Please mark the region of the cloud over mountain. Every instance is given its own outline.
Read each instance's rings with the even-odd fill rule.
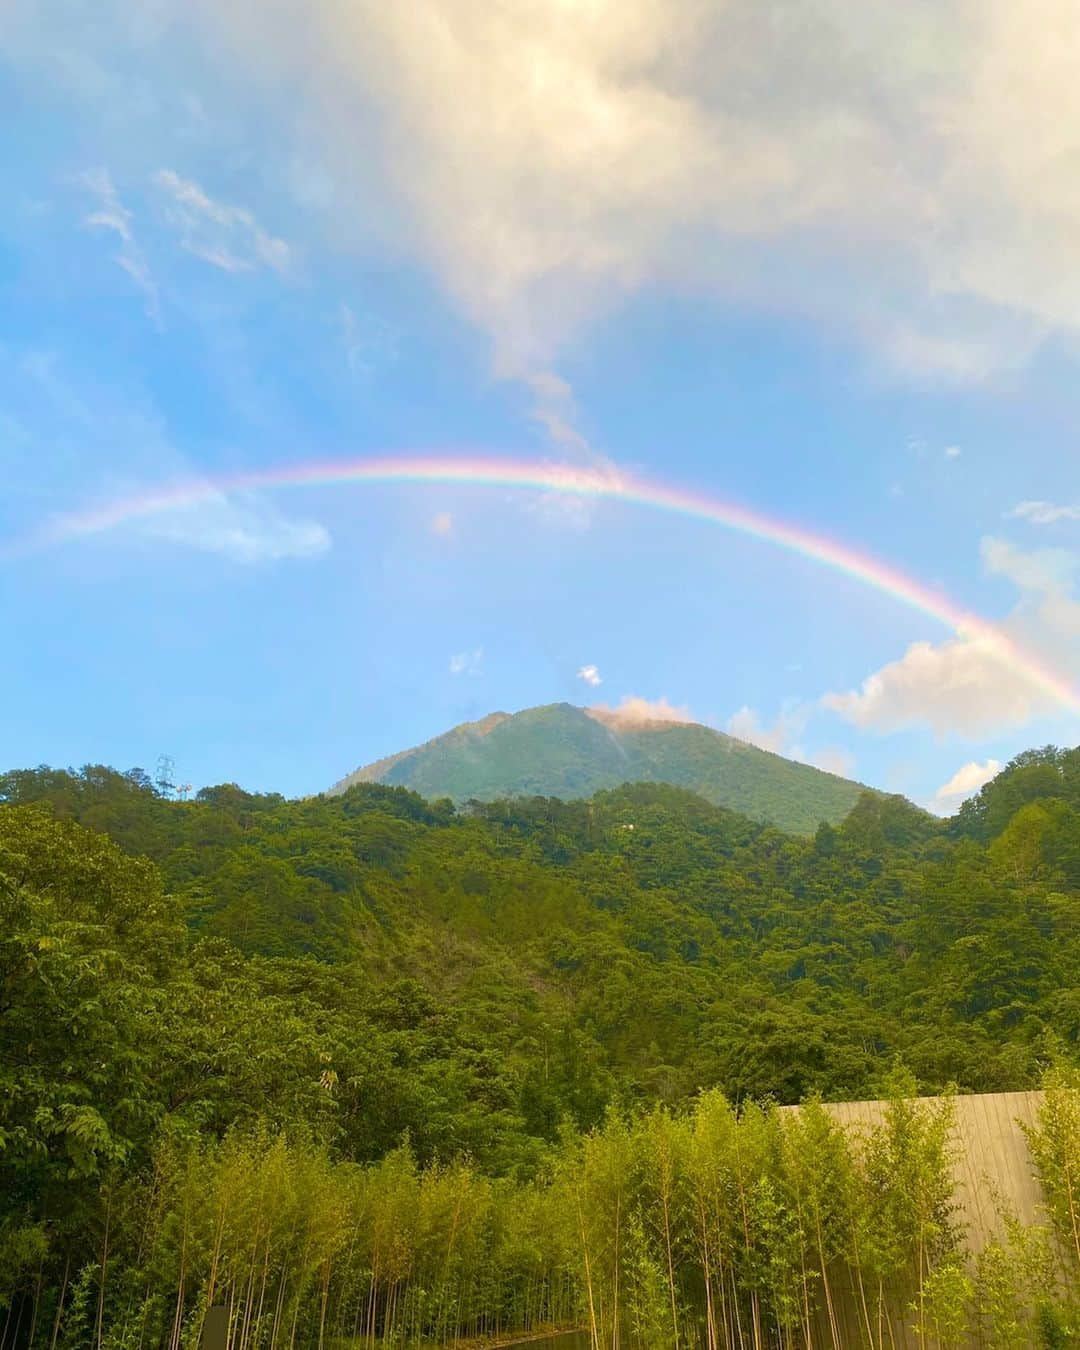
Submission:
[[[286,79],[302,105],[313,154],[334,183],[329,198],[343,228],[364,236],[375,172],[381,177],[387,230],[421,255],[466,312],[494,337],[501,374],[540,372],[579,328],[641,288],[659,284],[838,321],[908,372],[970,381],[1024,361],[1048,329],[1076,331],[1080,302],[1080,203],[1065,165],[1079,113],[1080,12],[1065,0],[875,6],[820,0],[802,6],[742,0],[715,7],[696,0],[546,0],[530,5],[493,5],[482,0],[419,0],[407,5],[288,0],[271,12],[253,0],[201,11],[258,78]]]
[[[625,695],[616,706],[600,704],[586,710],[591,714],[606,719],[610,719],[628,725],[640,725],[659,722],[676,723],[691,723],[695,720],[686,706],[674,706],[663,696],[654,700],[634,695]]]

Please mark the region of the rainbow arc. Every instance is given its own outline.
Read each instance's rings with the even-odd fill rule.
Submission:
[[[793,553],[867,586],[928,617],[964,639],[979,643],[996,659],[1071,712],[1080,714],[1080,689],[1018,644],[999,628],[951,601],[948,597],[878,559],[804,527],[722,499],[633,474],[523,460],[465,455],[401,455],[304,463],[181,482],[157,490],[116,499],[100,507],[59,517],[28,543],[41,544],[102,533],[126,523],[194,505],[230,492],[353,484],[421,483],[512,488],[582,499],[613,500],[707,522]]]

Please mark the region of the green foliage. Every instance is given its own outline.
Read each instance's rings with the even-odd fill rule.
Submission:
[[[1080,747],[1069,750],[1049,746],[1024,752],[1011,761],[1007,767],[962,806],[955,820],[956,831],[985,842],[1000,835],[1022,807],[1035,802],[1060,802],[1075,811],[1080,808]]]
[[[564,1118],[587,1129],[613,1098],[677,1103],[714,1084],[733,1098],[874,1097],[898,1053],[927,1089],[996,1090],[1034,1085],[1055,1037],[1074,1060],[1080,1043],[1080,938],[1061,798],[1021,802],[1016,819],[984,845],[956,826],[937,824],[899,799],[866,796],[839,827],[823,827],[810,841],[788,837],[666,784],[641,784],[598,793],[587,802],[534,797],[454,808],[396,788],[364,783],[337,797],[292,802],[221,786],[187,803],[165,801],[138,776],[93,768],[78,774],[23,772],[0,777],[0,801],[46,805],[59,820],[85,823],[157,863],[173,915],[172,937],[131,935],[140,961],[173,962],[162,1016],[193,1053],[169,1058],[170,1104],[225,1125],[255,1108],[265,1068],[279,1120],[324,1072],[336,1076],[330,1106],[319,1096],[321,1128],[340,1129],[360,1157],[378,1156],[409,1128],[421,1158],[470,1148],[486,1167],[531,1166],[537,1141],[554,1141]],[[158,887],[145,862],[132,861],[133,887]],[[1007,853],[1012,829],[1024,845]]]
[[[0,810],[0,987],[3,991],[3,1055],[0,1059],[0,1181],[8,1198],[75,1214],[110,1165],[123,1164],[144,1147],[162,1110],[153,1082],[156,1069],[153,1044],[143,1033],[159,1016],[163,1000],[158,983],[164,964],[182,948],[183,930],[152,866],[126,855],[107,838],[52,819],[34,806]]]
[[[898,799],[864,796],[844,821],[796,839],[664,783],[638,783],[569,802],[546,796],[458,806],[378,783],[303,802],[212,787],[188,803],[164,800],[140,773],[28,771],[0,776],[0,1311],[16,1338],[76,1347],[195,1346],[206,1305],[228,1301],[238,1350],[357,1337],[402,1346],[577,1321],[598,1344],[631,1347],[841,1345],[837,1306],[855,1295],[867,1344],[882,1346],[897,1316],[928,1344],[956,1344],[974,1328],[985,1345],[1070,1344],[1077,1320],[1080,1035],[1076,751],[1023,756],[956,821],[938,824]],[[951,1197],[948,1108],[913,1104],[913,1091],[1033,1088],[1050,1056],[1060,1059],[1032,1145],[1055,1235],[1013,1229],[974,1266],[962,1265]],[[816,1099],[892,1098],[880,1126],[854,1141]],[[796,1115],[753,1103],[809,1100]]]
[[[1045,1097],[1036,1127],[1027,1131],[1029,1144],[1046,1200],[1048,1212],[1068,1262],[1080,1273],[1080,1075],[1075,1068],[1057,1067],[1047,1076]]]

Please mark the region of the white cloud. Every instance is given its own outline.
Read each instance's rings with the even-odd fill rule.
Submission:
[[[1078,561],[1073,554],[1064,549],[1046,549],[1026,552],[1017,548],[1008,541],[988,536],[981,542],[981,554],[984,565],[989,572],[1005,577],[1023,592],[1037,597],[1067,592]]]
[[[826,747],[810,756],[805,762],[809,763],[825,772],[841,777],[851,779],[855,775],[856,763],[854,756],[850,752],[837,747]]]
[[[602,682],[597,666],[593,664],[589,664],[581,667],[577,672],[577,678],[583,681],[590,686],[595,687],[599,686]]]
[[[292,262],[292,250],[286,242],[267,233],[248,209],[215,201],[195,182],[169,169],[161,169],[152,176],[152,181],[166,199],[165,218],[179,234],[183,247],[206,262],[228,272],[246,271],[264,267],[280,273],[288,271]]]
[[[944,454],[946,458],[953,459],[959,458],[962,454],[962,448],[957,445],[947,445],[944,450]]]
[[[657,722],[674,723],[691,723],[695,721],[686,705],[674,706],[664,697],[652,700],[638,696],[625,695],[616,707],[600,704],[586,710],[599,721],[632,725]]]
[[[97,208],[84,218],[83,224],[88,228],[110,231],[117,236],[120,242],[114,260],[127,274],[143,294],[147,316],[160,328],[161,319],[158,289],[132,228],[132,213],[122,203],[109,174],[104,168],[84,172],[77,181],[97,200]]]
[[[746,704],[728,719],[725,730],[731,735],[765,750],[801,759],[802,754],[796,754],[795,738],[804,731],[812,711],[812,706],[798,700],[789,700],[784,705],[778,717],[771,727],[763,725],[757,711]]]
[[[850,753],[838,747],[827,747],[810,753],[798,742],[815,710],[813,705],[800,700],[788,700],[772,726],[764,726],[756,709],[745,705],[728,719],[725,729],[731,736],[762,749],[843,777],[852,777],[856,761]]]
[[[921,725],[928,725],[940,738],[955,734],[975,739],[993,731],[1024,725],[1049,708],[1047,695],[1026,675],[1003,662],[995,649],[975,639],[959,638],[937,645],[924,641],[913,643],[903,657],[867,677],[858,690],[824,695],[823,705],[858,727],[885,733]]]
[[[1030,670],[1004,658],[999,647],[972,633],[935,644],[925,641],[913,643],[902,657],[867,677],[858,690],[826,694],[822,705],[862,728],[884,733],[915,726],[929,726],[941,739],[954,734],[974,740],[994,732],[1023,726],[1055,709],[1054,699]],[[1080,603],[1071,596],[1071,577],[1077,563],[1073,556],[1057,549],[1026,553],[1004,540],[984,539],[981,552],[986,569],[1011,581],[1021,592],[1020,600],[1000,628],[1036,664],[1065,673],[1080,666]]]
[[[452,655],[449,661],[449,673],[453,676],[475,676],[481,673],[484,654],[483,646],[470,651],[466,650]]]
[[[453,517],[450,512],[444,511],[435,514],[431,521],[431,529],[434,534],[441,537],[448,537],[453,533],[454,525]]]
[[[971,761],[959,768],[954,775],[935,792],[932,802],[934,808],[944,812],[953,809],[965,798],[978,790],[997,775],[1003,767],[999,761],[991,758],[982,763]]]
[[[1053,525],[1064,521],[1071,522],[1080,521],[1080,504],[1055,504],[1044,501],[1033,500],[1020,503],[1009,513],[1009,517],[1023,519],[1034,525]]]
[[[206,552],[219,554],[242,564],[253,564],[277,560],[318,556],[331,548],[331,538],[324,526],[314,521],[287,518],[269,503],[252,494],[234,495],[216,494],[194,505],[172,509],[138,522],[136,528],[144,536]]]
[[[1049,330],[1077,331],[1080,310],[1080,212],[1073,129],[1080,121],[1080,11],[1071,0],[852,6],[849,0],[732,0],[720,5],[694,0],[539,0],[526,4],[492,4],[485,0],[418,0],[398,6],[375,0],[287,0],[272,11],[253,0],[203,9],[260,76],[299,93],[289,123],[310,127],[309,155],[334,182],[324,195],[352,237],[370,241],[373,228],[420,254],[467,313],[494,337],[503,374],[545,371],[580,328],[645,286],[692,289],[841,323],[915,377],[977,380],[1024,362]]]
[[[745,742],[775,753],[781,753],[790,740],[790,729],[780,718],[771,728],[763,726],[756,710],[745,704],[727,720],[726,729],[729,734]]]

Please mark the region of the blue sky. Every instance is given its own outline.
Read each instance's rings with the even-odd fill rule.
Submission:
[[[635,0],[314,4],[106,4],[13,6],[0,18],[3,211],[0,215],[0,603],[5,633],[3,765],[107,763],[150,767],[166,752],[182,780],[302,794],[466,718],[548,702],[649,702],[947,810],[1021,748],[1078,741],[1078,716],[975,642],[815,564],[709,526],[610,501],[584,509],[494,488],[419,486],[292,488],[233,494],[47,547],[11,548],[55,517],[179,480],[386,452],[478,453],[639,472],[778,515],[882,559],[996,623],[1043,665],[1080,686],[1080,463],[1076,444],[1080,97],[1072,77],[1080,18],[1059,0],[1035,0],[1022,27],[1009,4],[872,7]]]

